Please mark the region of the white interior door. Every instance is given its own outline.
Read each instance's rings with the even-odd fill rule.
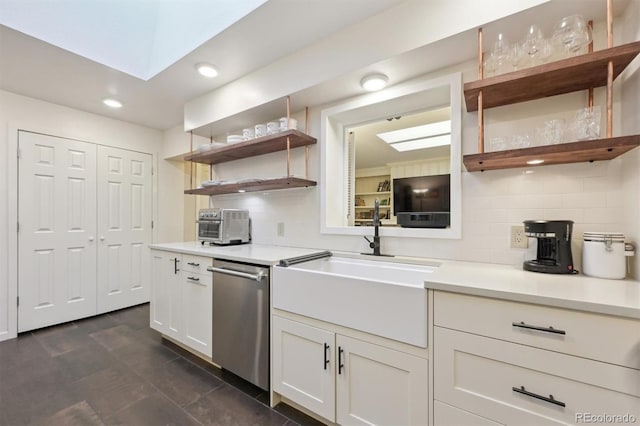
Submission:
[[[98,312],[102,313],[149,301],[149,265],[150,258],[148,246],[152,237],[151,225],[152,221],[151,200],[152,194],[151,155],[111,147],[99,146],[97,158],[98,181],[97,185],[98,203]]]
[[[96,232],[96,145],[57,137],[19,131],[18,142],[21,153],[18,168],[18,216],[20,224],[18,242],[18,283],[20,303],[18,309],[18,331],[21,332],[96,314]]]

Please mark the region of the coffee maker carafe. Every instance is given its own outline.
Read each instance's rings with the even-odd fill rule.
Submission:
[[[528,271],[559,274],[570,273],[578,273],[574,270],[571,247],[571,241],[573,221],[563,220],[538,221],[534,220],[528,220],[524,222],[524,232],[527,237],[533,238],[537,238],[537,254],[536,259],[528,260],[523,263],[523,269]]]

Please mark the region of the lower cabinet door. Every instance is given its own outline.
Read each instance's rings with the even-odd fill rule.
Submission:
[[[273,378],[272,385],[274,391],[332,422],[335,422],[335,406],[334,343],[335,337],[334,333],[286,319],[278,316],[273,316],[272,330],[273,334]]]
[[[501,424],[479,416],[469,412],[449,405],[436,400],[434,403],[434,426],[500,426]]]
[[[170,288],[172,283],[174,272],[173,258],[170,253],[163,251],[151,250],[151,287],[150,320],[150,327],[163,334],[167,334],[169,328],[170,314]]]
[[[337,378],[337,423],[343,425],[426,425],[428,421],[428,368],[427,360],[394,350],[337,334],[336,338],[337,352],[336,368]]]
[[[549,425],[593,422],[594,416],[602,415],[605,423],[624,423],[624,417],[640,419],[640,370],[610,364],[439,327],[434,327],[434,398],[441,401],[506,425]]]
[[[212,357],[212,274],[208,273],[204,274],[183,271],[183,305],[184,321],[183,328],[184,334],[183,339],[183,343],[189,347],[209,357]]]

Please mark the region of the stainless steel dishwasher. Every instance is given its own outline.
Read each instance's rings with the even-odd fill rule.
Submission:
[[[213,322],[212,359],[215,363],[265,390],[269,389],[269,267],[234,262],[214,260],[213,265],[207,269],[213,273]]]

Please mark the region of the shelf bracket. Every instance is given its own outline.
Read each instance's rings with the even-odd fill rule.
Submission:
[[[606,133],[608,138],[612,138],[613,132],[613,61],[609,59],[608,65],[606,95],[606,104],[607,126]],[[609,48],[613,47],[613,0],[607,0],[607,47]]]
[[[478,94],[478,153],[484,153],[484,122],[483,99],[483,94],[481,89]],[[478,79],[483,79],[483,39],[482,26],[478,30]]]

